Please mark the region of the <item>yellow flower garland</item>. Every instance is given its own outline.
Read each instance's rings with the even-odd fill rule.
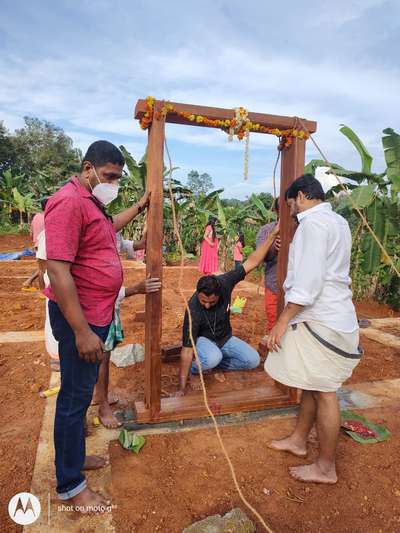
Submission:
[[[244,168],[244,178],[248,179],[249,132],[256,132],[270,134],[280,137],[279,150],[289,148],[293,142],[293,138],[297,138],[306,140],[310,137],[307,132],[293,128],[283,130],[276,128],[265,127],[260,124],[251,122],[248,118],[248,112],[244,107],[234,108],[234,118],[230,119],[210,119],[204,116],[177,110],[170,102],[165,102],[160,111],[155,115],[156,120],[164,118],[169,114],[175,114],[191,122],[195,122],[206,126],[219,128],[228,133],[230,142],[235,134],[239,140],[245,139]],[[154,117],[154,112],[155,98],[149,95],[146,99],[146,111],[140,121],[140,125],[143,130],[148,129],[152,122]]]
[[[251,122],[247,117],[248,113],[246,109],[242,107],[237,108],[239,114],[243,119],[239,125],[236,110],[235,111],[235,118],[222,120],[220,119],[210,119],[204,116],[190,113],[183,111],[177,111],[171,103],[167,102],[163,104],[161,112],[157,113],[156,119],[164,118],[169,114],[175,114],[192,122],[202,123],[207,126],[219,128],[231,135],[230,130],[233,129],[234,133],[240,140],[245,137],[246,131],[251,132],[256,132],[270,134],[288,139],[290,146],[293,138],[297,138],[306,140],[310,137],[307,132],[295,128],[291,128],[282,130],[277,128],[272,128],[264,126],[258,123]],[[145,130],[149,127],[153,119],[155,98],[149,95],[146,99],[146,105],[147,109],[144,115],[140,120],[141,128]]]

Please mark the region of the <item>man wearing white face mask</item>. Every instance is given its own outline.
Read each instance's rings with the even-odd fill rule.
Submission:
[[[88,513],[108,504],[102,497],[88,488],[82,470],[100,468],[107,463],[101,458],[94,456],[85,456],[84,420],[98,375],[98,369],[104,355],[104,345],[113,317],[114,305],[122,284],[123,274],[116,244],[116,231],[120,230],[146,207],[149,201],[149,193],[145,194],[136,205],[113,217],[107,214],[104,207],[117,197],[119,181],[125,161],[117,147],[106,141],[97,141],[90,146],[83,160],[79,175],[74,177],[48,200],[45,213],[45,229],[47,256],[47,268],[51,286],[44,291],[49,300],[49,314],[53,333],[59,344],[61,387],[57,400],[54,434],[57,492],[60,499],[67,500],[78,509]]]

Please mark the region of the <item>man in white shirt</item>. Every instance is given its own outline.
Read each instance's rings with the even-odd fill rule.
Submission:
[[[285,196],[292,216],[297,216],[299,225],[289,250],[288,273],[284,284],[285,298],[285,307],[269,337],[268,344],[270,352],[265,363],[265,369],[276,381],[302,390],[302,397],[296,426],[292,434],[286,439],[271,441],[270,448],[290,452],[299,457],[307,456],[307,439],[315,421],[320,443],[319,457],[312,464],[290,468],[290,474],[301,481],[328,483],[336,483],[335,455],[340,426],[340,414],[336,392],[345,380],[349,378],[360,359],[358,324],[350,288],[351,280],[349,276],[351,249],[351,231],[345,219],[332,211],[331,204],[324,202],[325,197],[321,184],[313,176],[305,175],[294,181],[287,191]]]

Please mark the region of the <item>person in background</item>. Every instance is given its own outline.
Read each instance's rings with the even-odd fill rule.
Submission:
[[[146,240],[147,230],[145,229],[142,237],[140,241],[134,241],[123,238],[121,231],[116,233],[117,243],[117,248],[119,254],[127,253],[127,259],[138,259],[138,257],[144,258],[144,251],[146,244]]]
[[[30,227],[30,235],[32,239],[35,251],[37,251],[38,245],[38,238],[40,234],[44,229],[44,213],[46,205],[48,198],[46,198],[41,201],[41,205],[42,211],[35,214],[32,219]],[[39,268],[23,283],[23,288],[27,289],[31,287],[34,281],[39,278]],[[39,286],[42,290],[44,288],[40,286],[40,278],[39,281]]]
[[[161,287],[161,281],[157,278],[148,278],[129,287],[121,287],[115,305],[114,316],[105,344],[105,348],[104,357],[100,365],[98,379],[94,391],[92,405],[98,405],[98,414],[101,422],[107,429],[113,429],[122,425],[115,416],[111,408],[108,387],[109,383],[109,368],[111,352],[124,337],[120,315],[120,306],[122,301],[127,298],[137,294],[149,294],[159,291]]]
[[[264,259],[265,255],[278,234],[279,226],[277,225],[260,247],[250,255],[244,264],[222,275],[204,276],[199,279],[196,291],[189,300],[188,304],[192,321],[192,327],[190,333],[189,315],[186,310],[183,327],[183,345],[180,362],[179,389],[174,396],[183,396],[186,392],[187,380],[191,373],[191,388],[197,388],[199,383],[197,362],[193,358],[193,348],[191,338],[193,338],[203,371],[214,369],[223,370],[240,370],[256,368],[259,364],[260,360],[258,352],[246,342],[237,337],[233,336],[230,320],[231,297],[234,287],[245,278],[247,274],[259,266]],[[220,381],[224,380],[219,377],[215,376]]]
[[[201,255],[199,267],[200,272],[206,275],[214,274],[219,271],[218,258],[218,241],[216,233],[216,228],[217,218],[210,216],[205,231],[201,247]]]
[[[264,264],[265,277],[264,275],[265,294],[266,329],[267,335],[276,324],[277,318],[278,290],[277,283],[277,257],[281,243],[279,234],[265,257]],[[257,249],[265,240],[274,230],[278,222],[274,221],[261,227],[256,238],[256,243]],[[279,199],[276,197],[272,209],[277,215],[279,221]]]
[[[45,335],[45,346],[50,359],[50,367],[52,371],[60,371],[59,355],[58,348],[58,343],[54,337],[51,327],[49,315],[49,300],[46,296],[45,303],[45,325],[44,329]],[[40,289],[43,291],[50,285],[50,281],[48,277],[46,264],[47,260],[45,234],[44,228],[39,234],[37,238],[37,249],[36,256],[38,263],[39,271],[38,280]]]
[[[41,202],[41,207],[42,211],[35,214],[32,219],[30,227],[30,233],[35,249],[37,248],[38,244],[38,237],[40,233],[44,230],[44,213],[46,205],[48,198],[44,198]]]
[[[83,470],[103,468],[108,462],[99,456],[86,456],[84,423],[87,410],[91,402],[100,364],[104,357],[104,343],[107,338],[114,314],[114,308],[123,280],[123,271],[116,244],[116,233],[135,218],[149,203],[150,193],[146,192],[137,204],[111,217],[104,208],[118,197],[119,183],[125,162],[123,155],[117,147],[106,141],[95,141],[89,148],[82,161],[80,172],[61,188],[48,200],[45,213],[45,225],[47,268],[50,284],[45,293],[49,300],[49,312],[52,331],[59,344],[61,387],[57,397],[54,432],[55,458],[58,497],[80,512],[87,513],[106,510],[109,503],[105,497],[89,489]]]
[[[307,457],[307,443],[312,428],[315,422],[320,446],[318,455],[312,463],[289,468],[291,476],[301,481],[331,484],[337,483],[336,460],[336,450],[341,421],[337,395],[337,391],[350,376],[360,360],[363,351],[359,348],[359,329],[351,291],[350,265],[352,242],[351,232],[347,221],[332,210],[332,206],[327,202],[320,182],[311,175],[304,175],[294,181],[287,191],[285,197],[292,216],[296,216],[299,224],[290,247],[287,276],[284,283],[285,307],[268,338],[269,353],[265,363],[265,370],[277,382],[302,390],[300,407],[294,431],[288,437],[270,442],[270,447],[276,450],[289,452],[299,457]]]
[[[241,266],[243,261],[243,249],[245,245],[244,236],[240,231],[239,229],[237,233],[235,236],[235,244],[234,248],[233,255],[235,265],[235,269]]]

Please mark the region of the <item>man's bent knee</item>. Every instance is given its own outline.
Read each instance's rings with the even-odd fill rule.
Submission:
[[[219,365],[222,359],[223,355],[221,351],[216,344],[209,340],[204,338],[200,337],[196,345],[197,351],[202,364],[202,369],[205,370],[213,369]],[[196,362],[195,361],[192,367],[192,373],[194,368],[198,371]]]
[[[248,369],[253,369],[258,367],[260,363],[260,357],[257,351],[253,349],[247,354],[246,355],[247,365],[246,365]]]

